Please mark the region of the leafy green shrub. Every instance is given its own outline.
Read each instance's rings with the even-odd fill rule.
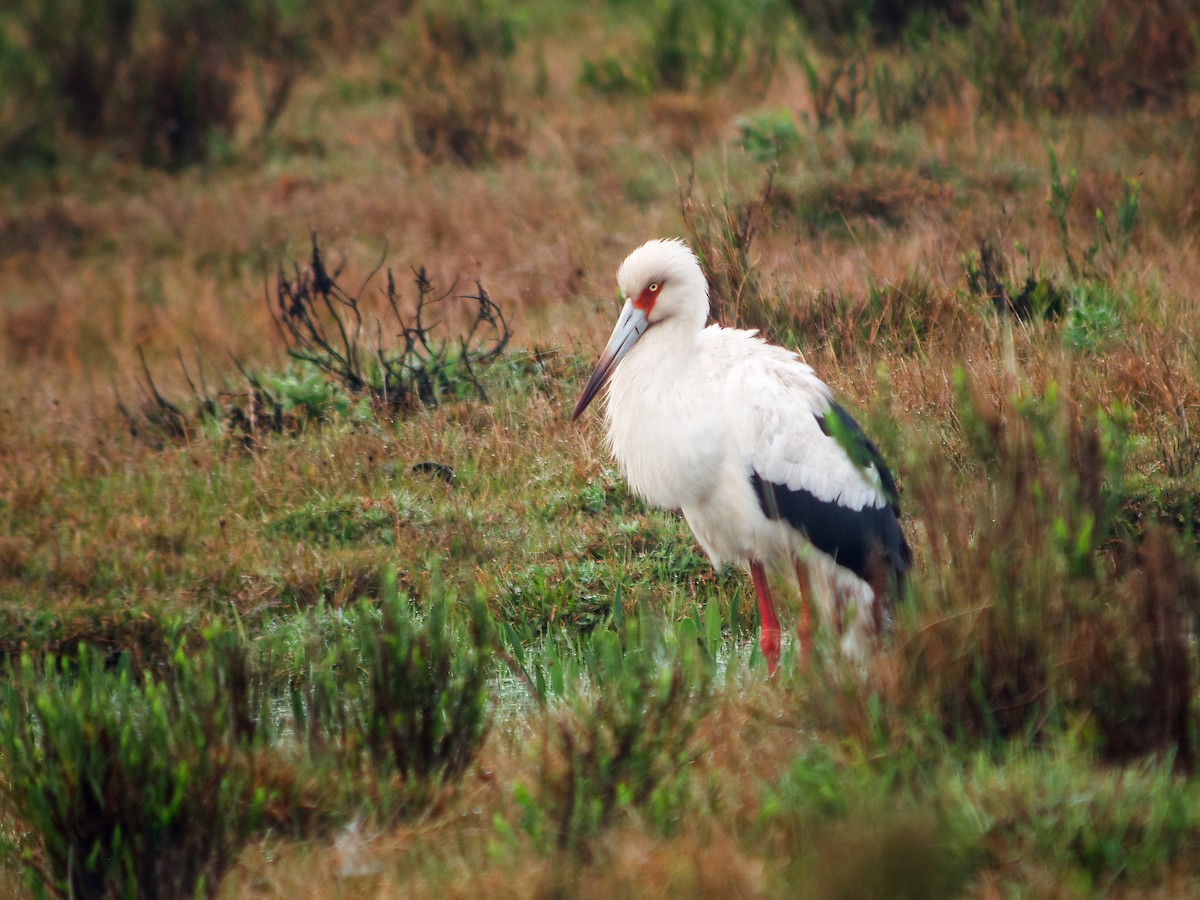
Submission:
[[[1073,286],[1068,292],[1068,311],[1062,334],[1064,343],[1073,350],[1094,353],[1120,338],[1123,321],[1123,311],[1127,306],[1127,300],[1107,284],[1096,282]]]
[[[318,420],[337,417],[363,421],[370,418],[370,405],[366,398],[361,397],[356,399],[347,394],[343,386],[329,380],[318,366],[308,360],[298,360],[291,369],[278,373],[264,372],[256,377],[256,381],[269,396],[275,399],[283,413],[303,419]]]
[[[841,760],[820,745],[800,754],[776,783],[767,787],[762,801],[758,829],[789,860],[788,879],[801,896],[958,897],[981,856],[979,835],[966,828],[956,806],[905,784],[899,767],[890,760],[868,764],[864,759]]]
[[[163,678],[147,673],[139,680],[124,655],[113,666],[99,653],[84,646],[74,659],[48,657],[40,667],[27,655],[9,675],[0,716],[0,749],[3,755],[4,789],[18,817],[37,839],[25,856],[31,872],[50,890],[64,896],[193,897],[198,891],[212,894],[243,843],[256,826],[264,797],[254,786],[251,749],[264,738],[260,692],[241,641],[217,634],[196,651],[176,653],[173,674]]]
[[[771,161],[797,148],[800,142],[800,135],[791,112],[786,109],[774,109],[739,118],[735,123],[741,134],[740,142],[743,149],[755,159],[762,162]]]
[[[624,810],[641,810],[665,827],[676,804],[682,771],[698,754],[693,735],[709,708],[711,665],[693,637],[663,633],[646,615],[627,623],[625,638],[608,629],[595,631],[579,648],[581,666],[566,683],[559,664],[558,691],[566,705],[548,710],[541,780],[533,791],[520,784],[514,794],[522,815],[521,828],[540,845],[587,856],[589,841]]]
[[[999,761],[987,753],[971,757],[957,774],[948,769],[939,786],[944,801],[961,809],[994,866],[1005,867],[1018,858],[1051,867],[1062,883],[1072,883],[1084,895],[1111,893],[1116,889],[1159,884],[1181,871],[1196,872],[1195,847],[1200,835],[1199,801],[1196,781],[1173,774],[1169,760],[1150,760],[1119,768],[1099,766],[1096,758],[1068,736],[1044,751],[1015,747]]]
[[[1191,703],[1197,675],[1188,650],[1200,618],[1200,568],[1186,546],[1131,528],[1124,513],[1129,412],[1116,405],[1106,412],[1093,403],[1079,403],[1050,385],[1041,396],[1022,390],[993,403],[958,372],[958,419],[966,447],[953,465],[976,475],[964,493],[944,489],[955,477],[944,463],[909,470],[905,487],[929,534],[925,579],[898,620],[899,637],[891,664],[877,670],[876,708],[892,737],[904,742],[914,721],[950,739],[996,745],[1015,738],[1041,740],[1083,715],[1095,725],[1096,748],[1118,760],[1164,748],[1172,749],[1184,769],[1195,764]]]
[[[310,614],[311,633],[319,642],[305,649],[308,659],[292,693],[294,725],[316,767],[330,767],[354,780],[364,767],[371,777],[357,787],[358,803],[383,818],[418,813],[446,787],[458,782],[480,748],[490,727],[489,686],[496,643],[494,626],[480,598],[464,603],[436,582],[419,613],[407,596],[397,591],[394,573],[387,578],[378,605],[363,599],[336,618]]]

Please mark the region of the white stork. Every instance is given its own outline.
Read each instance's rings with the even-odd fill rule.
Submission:
[[[607,445],[634,491],[654,506],[681,511],[715,568],[734,561],[749,569],[756,593],[760,622],[759,645],[772,673],[778,665],[780,631],[766,571],[797,578],[802,603],[798,629],[802,654],[808,654],[811,626],[805,591],[818,601],[823,618],[841,630],[843,652],[861,659],[882,617],[880,601],[899,589],[912,557],[900,527],[894,480],[874,445],[799,355],[758,338],[755,332],[705,324],[709,310],[708,285],[693,251],[681,240],[652,240],[630,253],[616,275],[625,302],[615,328],[573,412],[574,422],[607,382]]]

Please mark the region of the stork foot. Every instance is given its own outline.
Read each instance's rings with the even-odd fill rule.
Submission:
[[[760,623],[759,645],[767,664],[769,675],[774,675],[778,667],[780,648],[780,629],[764,568],[760,562],[753,560],[750,563],[750,570],[756,594]]]
[[[759,641],[760,650],[767,664],[768,676],[773,676],[778,668],[781,641],[780,636],[780,631],[777,627],[772,629],[764,627],[760,630]]]

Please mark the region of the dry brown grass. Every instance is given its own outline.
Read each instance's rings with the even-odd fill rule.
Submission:
[[[519,820],[512,785],[538,783],[537,729],[493,733],[461,794],[434,815],[381,834],[262,842],[246,849],[222,896],[781,896],[800,882],[815,896],[854,894],[833,869],[813,875],[811,859],[870,859],[880,873],[929,835],[930,820],[914,815],[873,831],[864,819],[838,823],[801,854],[812,824],[762,824],[763,793],[815,741],[883,757],[940,753],[931,730],[900,735],[915,718],[1019,734],[1049,690],[1067,698],[1113,760],[1170,747],[1188,757],[1196,660],[1181,634],[1195,628],[1194,508],[1200,464],[1200,251],[1195,96],[1173,95],[1126,107],[1136,89],[1090,57],[1080,71],[1104,84],[1098,99],[998,113],[965,81],[895,128],[872,111],[818,130],[808,83],[794,57],[784,56],[767,85],[735,78],[689,92],[599,94],[578,84],[581,43],[629,54],[643,45],[592,7],[559,12],[496,68],[456,69],[430,30],[410,29],[379,55],[354,55],[300,80],[268,140],[235,135],[235,161],[169,176],[73,150],[55,173],[0,184],[0,594],[7,605],[0,654],[97,638],[147,655],[161,649],[164,622],[237,616],[253,629],[291,610],[378,593],[380,570],[399,564],[401,586],[419,597],[435,557],[447,582],[499,598],[537,566],[566,578],[579,565],[643,561],[669,527],[620,494],[602,518],[582,512],[579,492],[610,479],[596,421],[569,426],[571,393],[612,324],[614,270],[628,251],[647,238],[690,233],[708,239],[713,272],[753,287],[733,314],[793,343],[865,423],[897,470],[918,572],[919,605],[864,680],[834,665],[814,667],[803,681],[738,689],[703,720],[687,818],[668,836],[629,813],[596,842],[592,861],[553,856],[494,825]],[[278,264],[305,259],[312,229],[355,287],[384,259],[399,274],[422,265],[436,285],[484,283],[512,326],[514,348],[558,348],[535,386],[363,428],[335,425],[249,442],[133,438],[116,404],[141,402],[139,347],[165,396],[189,396],[176,354],[241,389],[230,355],[252,370],[282,368],[285,356],[262,296]],[[1082,581],[1036,570],[1050,517],[1035,499],[1029,476],[1067,479],[1069,465],[1044,474],[1027,433],[1014,438],[1006,463],[991,471],[969,442],[955,372],[962,372],[983,427],[1004,440],[1021,430],[1014,400],[1059,392],[1059,419],[1079,468],[1096,457],[1087,429],[1097,413],[1128,413],[1126,533],[1091,556],[1097,568]],[[986,239],[1000,250],[1010,285],[1035,275],[1067,288],[1075,281],[1049,200],[1048,145],[1079,180],[1066,218],[1076,262],[1093,239],[1097,207],[1110,215],[1128,177],[1141,183],[1141,201],[1128,255],[1093,279],[1122,297],[1122,319],[1112,342],[1080,351],[1062,340],[1069,323],[1001,318],[967,288],[966,262]],[[792,111],[801,140],[779,158],[769,198],[762,194],[771,167],[739,149],[736,118],[766,108]],[[319,535],[280,533],[280,523],[328,502],[352,515],[383,512],[386,539],[339,545]],[[1003,624],[995,600],[1014,588],[1049,588],[1044,641],[1031,643],[1029,622]],[[718,580],[674,572],[675,583],[619,583],[626,596],[669,606]],[[1138,17],[1137,79],[1180,49],[1154,17]],[[1070,895],[1044,860],[1023,863],[1018,884],[1035,895]],[[1001,841],[972,891],[999,897],[1014,884]],[[456,145],[450,125],[479,119],[472,103],[488,91],[502,118]],[[1063,487],[1073,527],[1096,493],[1095,481]],[[997,675],[984,702],[963,694],[979,658]],[[727,223],[749,210],[756,228],[745,248],[730,247]],[[422,94],[395,90],[411,64],[434,73]],[[412,473],[425,460],[460,474],[453,486]],[[1123,4],[1106,3],[1095,28],[1109,29]],[[1179,863],[1178,882],[1194,891],[1196,867]],[[616,576],[599,575],[606,610]],[[899,66],[902,48],[872,51]]]
[[[135,345],[144,343],[155,360],[197,343],[209,357],[270,358],[276,350],[262,344],[266,313],[257,302],[266,273],[278,258],[297,257],[307,228],[316,227],[351,259],[350,274],[367,272],[386,247],[394,265],[423,264],[438,283],[482,275],[528,343],[567,343],[582,326],[592,326],[592,303],[574,298],[609,296],[612,271],[624,252],[645,237],[682,231],[676,191],[692,165],[663,138],[662,105],[633,98],[614,102],[579,95],[569,83],[554,82],[526,158],[475,171],[456,167],[413,173],[378,155],[388,142],[364,140],[327,150],[345,161],[336,175],[313,172],[305,159],[170,179],[136,173],[109,178],[80,197],[77,184],[8,196],[5,257],[0,260],[0,328],[13,377],[29,366],[56,387],[75,383],[86,398],[91,381],[129,378]],[[870,167],[844,183],[834,183],[824,204],[845,226],[799,236],[786,215],[759,228],[753,254],[771,291],[788,298],[824,291],[857,298],[866,294],[868,273],[876,284],[898,283],[917,273],[937,289],[956,289],[962,274],[958,259],[990,235],[1031,248],[1036,264],[1063,271],[1045,198],[1045,159],[1040,128],[1020,123],[982,128],[954,108],[932,111],[922,122],[921,148],[897,169]],[[1083,240],[1094,207],[1111,207],[1120,176],[1138,175],[1143,183],[1143,209],[1128,273],[1163,297],[1184,297],[1200,273],[1186,236],[1195,210],[1184,199],[1195,195],[1183,146],[1166,145],[1152,161],[1126,149],[1147,126],[1134,114],[1123,142],[1112,119],[1082,115],[1065,124],[1060,142],[1081,173],[1074,225]],[[927,158],[952,171],[982,173],[934,189],[903,184]],[[652,200],[631,216],[627,180],[640,170],[654,187]],[[712,197],[742,191],[732,172],[697,176]],[[343,124],[324,111],[321,131],[337,137],[358,131],[354,109]],[[781,171],[780,180],[805,178],[819,161],[805,159]],[[598,171],[581,170],[571,154],[585,151],[609,162]],[[302,123],[299,97],[280,127],[283,138]],[[1017,171],[1022,184],[999,195],[987,172],[1006,179]],[[790,88],[766,96],[767,104],[797,105]],[[697,125],[707,146],[728,133]],[[734,109],[733,90],[711,102]],[[309,85],[299,96],[314,103],[320,95]]]

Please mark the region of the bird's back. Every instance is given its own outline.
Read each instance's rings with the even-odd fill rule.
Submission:
[[[795,353],[763,341],[752,332],[710,326],[702,335],[714,383],[721,385],[724,407],[730,419],[730,433],[747,468],[747,475],[760,506],[769,519],[789,522],[807,541],[868,582],[881,583],[875,569],[902,576],[911,557],[898,523],[898,504],[894,480],[879,451],[844,408],[834,402],[828,388]]]

